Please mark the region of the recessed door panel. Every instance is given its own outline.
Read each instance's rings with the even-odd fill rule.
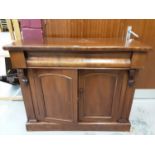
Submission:
[[[119,104],[121,92],[122,85],[124,78],[124,71],[98,71],[92,70],[82,71],[82,69],[79,73],[79,121],[97,122],[112,121],[116,119],[117,119],[117,111]]]
[[[77,79],[76,71],[60,70],[36,70],[34,71],[33,72],[33,78],[35,83],[37,99],[38,111],[40,111],[40,120],[43,121],[49,121],[58,123],[63,122],[69,123],[74,121],[74,108],[76,107],[77,83],[76,79]]]

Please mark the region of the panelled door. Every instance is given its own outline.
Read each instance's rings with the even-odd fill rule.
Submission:
[[[79,101],[78,106],[79,112],[78,110],[79,117],[79,121],[82,122],[115,122],[119,119],[121,112],[125,91],[127,84],[127,72],[125,71],[118,71],[88,70],[80,70],[79,73]]]
[[[115,122],[119,119],[121,115],[121,111],[124,103],[124,98],[125,92],[127,85],[127,80],[128,76],[127,71],[113,70],[108,71],[104,70],[80,70],[50,69],[29,69],[29,77],[31,88],[33,100],[34,107],[35,111],[38,121],[65,124],[75,124],[83,122],[83,123],[88,122],[98,123],[101,122]]]
[[[72,70],[42,69],[30,69],[29,72],[29,78],[31,83],[31,87],[34,104],[35,109],[37,117],[39,121],[43,121],[57,123],[73,123],[77,118],[76,119],[77,113],[77,72],[76,70]]]

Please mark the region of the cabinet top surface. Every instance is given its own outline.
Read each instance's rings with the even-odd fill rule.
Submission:
[[[108,39],[96,38],[77,39],[71,38],[46,38],[42,41],[36,40],[28,41],[24,41],[20,40],[12,43],[3,47],[6,50],[12,51],[17,50],[28,50],[26,51],[37,50],[55,50],[74,51],[134,51],[146,52],[152,49],[151,48],[151,47],[146,45],[141,42],[132,39],[127,43],[126,44],[125,40],[117,38],[106,38]]]

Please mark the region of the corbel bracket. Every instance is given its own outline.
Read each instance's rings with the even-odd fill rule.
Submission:
[[[130,70],[129,71],[128,84],[130,87],[134,85],[135,81],[135,77],[136,71],[135,69],[132,69]]]

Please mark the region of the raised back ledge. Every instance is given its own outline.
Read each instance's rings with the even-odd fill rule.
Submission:
[[[14,42],[9,45],[4,46],[3,49],[6,50],[13,51],[17,50],[34,51],[40,51],[44,50],[49,51],[60,51],[58,50],[65,51],[90,51],[98,51],[102,52],[117,51],[122,51],[141,52],[146,52],[151,51],[152,48],[151,47],[146,45],[141,42],[136,40],[132,40],[128,45],[125,44],[125,40],[118,38],[105,38],[107,39],[99,38],[79,38],[81,39],[75,38],[44,38],[44,40],[37,40],[25,41],[21,40]]]

